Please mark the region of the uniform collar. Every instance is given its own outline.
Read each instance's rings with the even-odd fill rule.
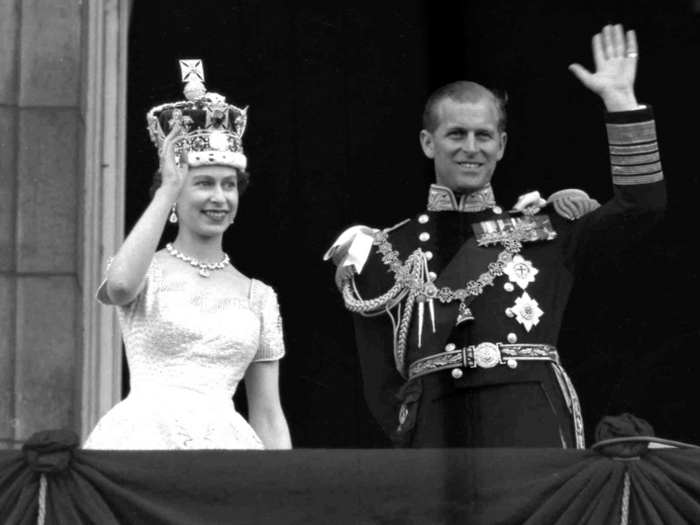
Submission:
[[[437,184],[431,184],[428,201],[428,211],[448,211],[471,212],[477,212],[494,207],[496,204],[494,194],[490,184],[468,195],[460,194],[459,201],[451,189]]]

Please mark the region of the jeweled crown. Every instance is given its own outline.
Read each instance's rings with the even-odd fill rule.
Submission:
[[[183,147],[187,152],[190,167],[214,165],[230,166],[242,170],[246,170],[247,160],[243,153],[242,138],[247,122],[247,108],[241,109],[226,103],[225,97],[215,93],[208,93],[204,85],[204,74],[201,60],[180,60],[182,79],[186,84],[184,89],[185,101],[163,104],[153,108],[147,113],[148,127],[151,139],[161,153],[163,141],[177,121],[182,125],[182,133],[186,137],[175,145],[175,152],[178,158]]]

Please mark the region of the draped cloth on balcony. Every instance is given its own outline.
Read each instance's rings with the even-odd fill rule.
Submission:
[[[0,452],[0,523],[7,525],[36,525],[42,475],[46,480],[44,524],[158,525],[275,524],[496,524],[503,525],[592,524],[649,523],[700,524],[700,451],[693,449],[650,450],[637,459],[617,460],[592,450],[514,449],[338,450],[250,451],[101,451],[76,449],[77,437],[66,431],[44,431],[33,436],[21,451]],[[628,516],[621,516],[626,476],[629,480]]]

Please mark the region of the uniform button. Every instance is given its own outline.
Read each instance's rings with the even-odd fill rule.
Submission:
[[[504,288],[507,292],[511,292],[514,290],[514,286],[513,283],[509,282],[508,282],[504,284]]]
[[[425,242],[429,240],[430,238],[430,234],[426,232],[422,232],[419,236],[419,240],[423,242]]]
[[[428,275],[430,280],[433,281],[435,280],[437,276],[435,272],[430,271]]]
[[[455,350],[456,346],[455,344],[451,343],[450,343],[446,345],[445,350],[445,351],[450,352]]]
[[[427,251],[426,253],[425,251],[425,255],[427,259],[427,260],[431,260],[433,257],[433,253],[431,251]]]
[[[493,212],[496,214],[502,214],[503,212],[502,208],[498,206],[494,206],[493,208]]]
[[[507,317],[512,318],[516,315],[515,314],[511,308],[507,308],[505,311]]]
[[[461,369],[457,368],[456,368],[452,370],[451,374],[454,379],[459,379],[463,376],[463,372]]]
[[[507,366],[512,369],[515,369],[518,365],[517,361],[514,359],[508,359],[507,362]]]
[[[507,337],[508,342],[512,344],[517,342],[517,338],[516,334],[512,333],[509,333]]]
[[[427,214],[423,214],[419,216],[418,221],[422,224],[424,224],[428,222],[429,221],[429,217]]]

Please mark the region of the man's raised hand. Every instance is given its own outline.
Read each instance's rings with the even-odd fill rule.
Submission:
[[[606,25],[601,32],[593,37],[592,42],[595,72],[592,73],[579,64],[571,64],[568,69],[589,89],[601,97],[608,111],[625,111],[639,108],[634,92],[634,85],[639,52],[635,32],[631,31],[624,32],[622,25]]]

